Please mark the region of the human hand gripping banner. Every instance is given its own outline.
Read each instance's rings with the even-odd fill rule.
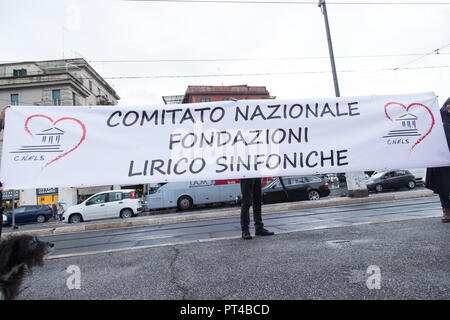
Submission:
[[[246,100],[158,106],[15,106],[7,108],[0,176],[5,189],[12,189],[156,183],[160,182],[296,175],[374,170],[450,166],[450,154],[445,137],[437,99],[434,93],[318,99],[263,100]]]

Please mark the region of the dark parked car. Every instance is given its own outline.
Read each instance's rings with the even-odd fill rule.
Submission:
[[[322,179],[316,176],[294,176],[290,177],[282,177],[286,188],[286,192],[278,178],[262,189],[262,200],[264,204],[290,201],[309,200],[317,200],[330,194],[330,190],[328,188],[328,184]],[[287,196],[285,195],[287,190]]]
[[[42,223],[46,221],[54,215],[50,207],[46,205],[24,205],[14,209],[15,215],[15,223],[26,223],[35,222]],[[5,225],[12,225],[12,210],[4,213],[7,219]]]
[[[395,170],[389,171],[377,172],[368,179],[367,183],[367,187],[369,191],[373,191],[380,192],[386,189],[399,189],[403,187],[406,187],[410,189],[414,189],[416,185],[416,180],[414,175],[410,171],[406,170]]]

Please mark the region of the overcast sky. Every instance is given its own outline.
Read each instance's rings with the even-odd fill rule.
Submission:
[[[113,86],[121,98],[120,105],[163,104],[162,95],[184,94],[188,85],[235,85],[266,86],[270,93],[280,99],[291,98],[334,97],[334,91],[323,16],[316,2],[301,4],[183,3],[106,0],[101,1],[16,0],[0,2],[0,15],[1,61],[25,61],[83,57]],[[432,5],[394,5],[402,1],[383,0],[383,5],[369,5],[370,0],[345,0],[365,4],[349,5],[337,0],[328,0],[327,5],[341,96],[353,96],[377,94],[395,94],[434,91],[438,95],[440,106],[450,94],[450,0],[431,0]]]

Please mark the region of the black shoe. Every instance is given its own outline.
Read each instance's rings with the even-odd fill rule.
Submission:
[[[246,231],[242,231],[242,238],[246,240],[252,239],[252,237],[249,231],[250,230],[244,230]]]
[[[267,230],[264,228],[260,229],[262,230],[257,230],[255,233],[255,235],[260,236],[269,236],[274,235],[274,232],[271,232]]]

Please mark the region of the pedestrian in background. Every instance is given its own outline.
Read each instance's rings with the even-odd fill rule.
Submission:
[[[241,179],[241,184],[240,182],[242,197],[240,221],[241,219],[242,238],[246,240],[252,239],[249,229],[250,219],[249,209],[251,205],[253,209],[253,217],[255,228],[255,235],[260,236],[265,236],[274,235],[274,233],[269,231],[265,229],[262,221],[261,200],[261,178],[249,178],[247,179]]]
[[[57,220],[57,217],[58,209],[56,205],[56,204],[53,203],[51,206],[52,210],[52,214],[54,219]]]
[[[427,168],[426,174],[425,187],[432,190],[439,195],[440,200],[443,212],[442,222],[445,223],[450,222],[450,166],[445,167]],[[440,111],[447,141],[447,146],[450,152],[450,97],[444,104]]]
[[[58,201],[57,204],[58,204],[57,211],[58,211],[57,214],[57,220],[62,221],[62,218],[63,214],[65,211],[63,204],[63,202]]]

